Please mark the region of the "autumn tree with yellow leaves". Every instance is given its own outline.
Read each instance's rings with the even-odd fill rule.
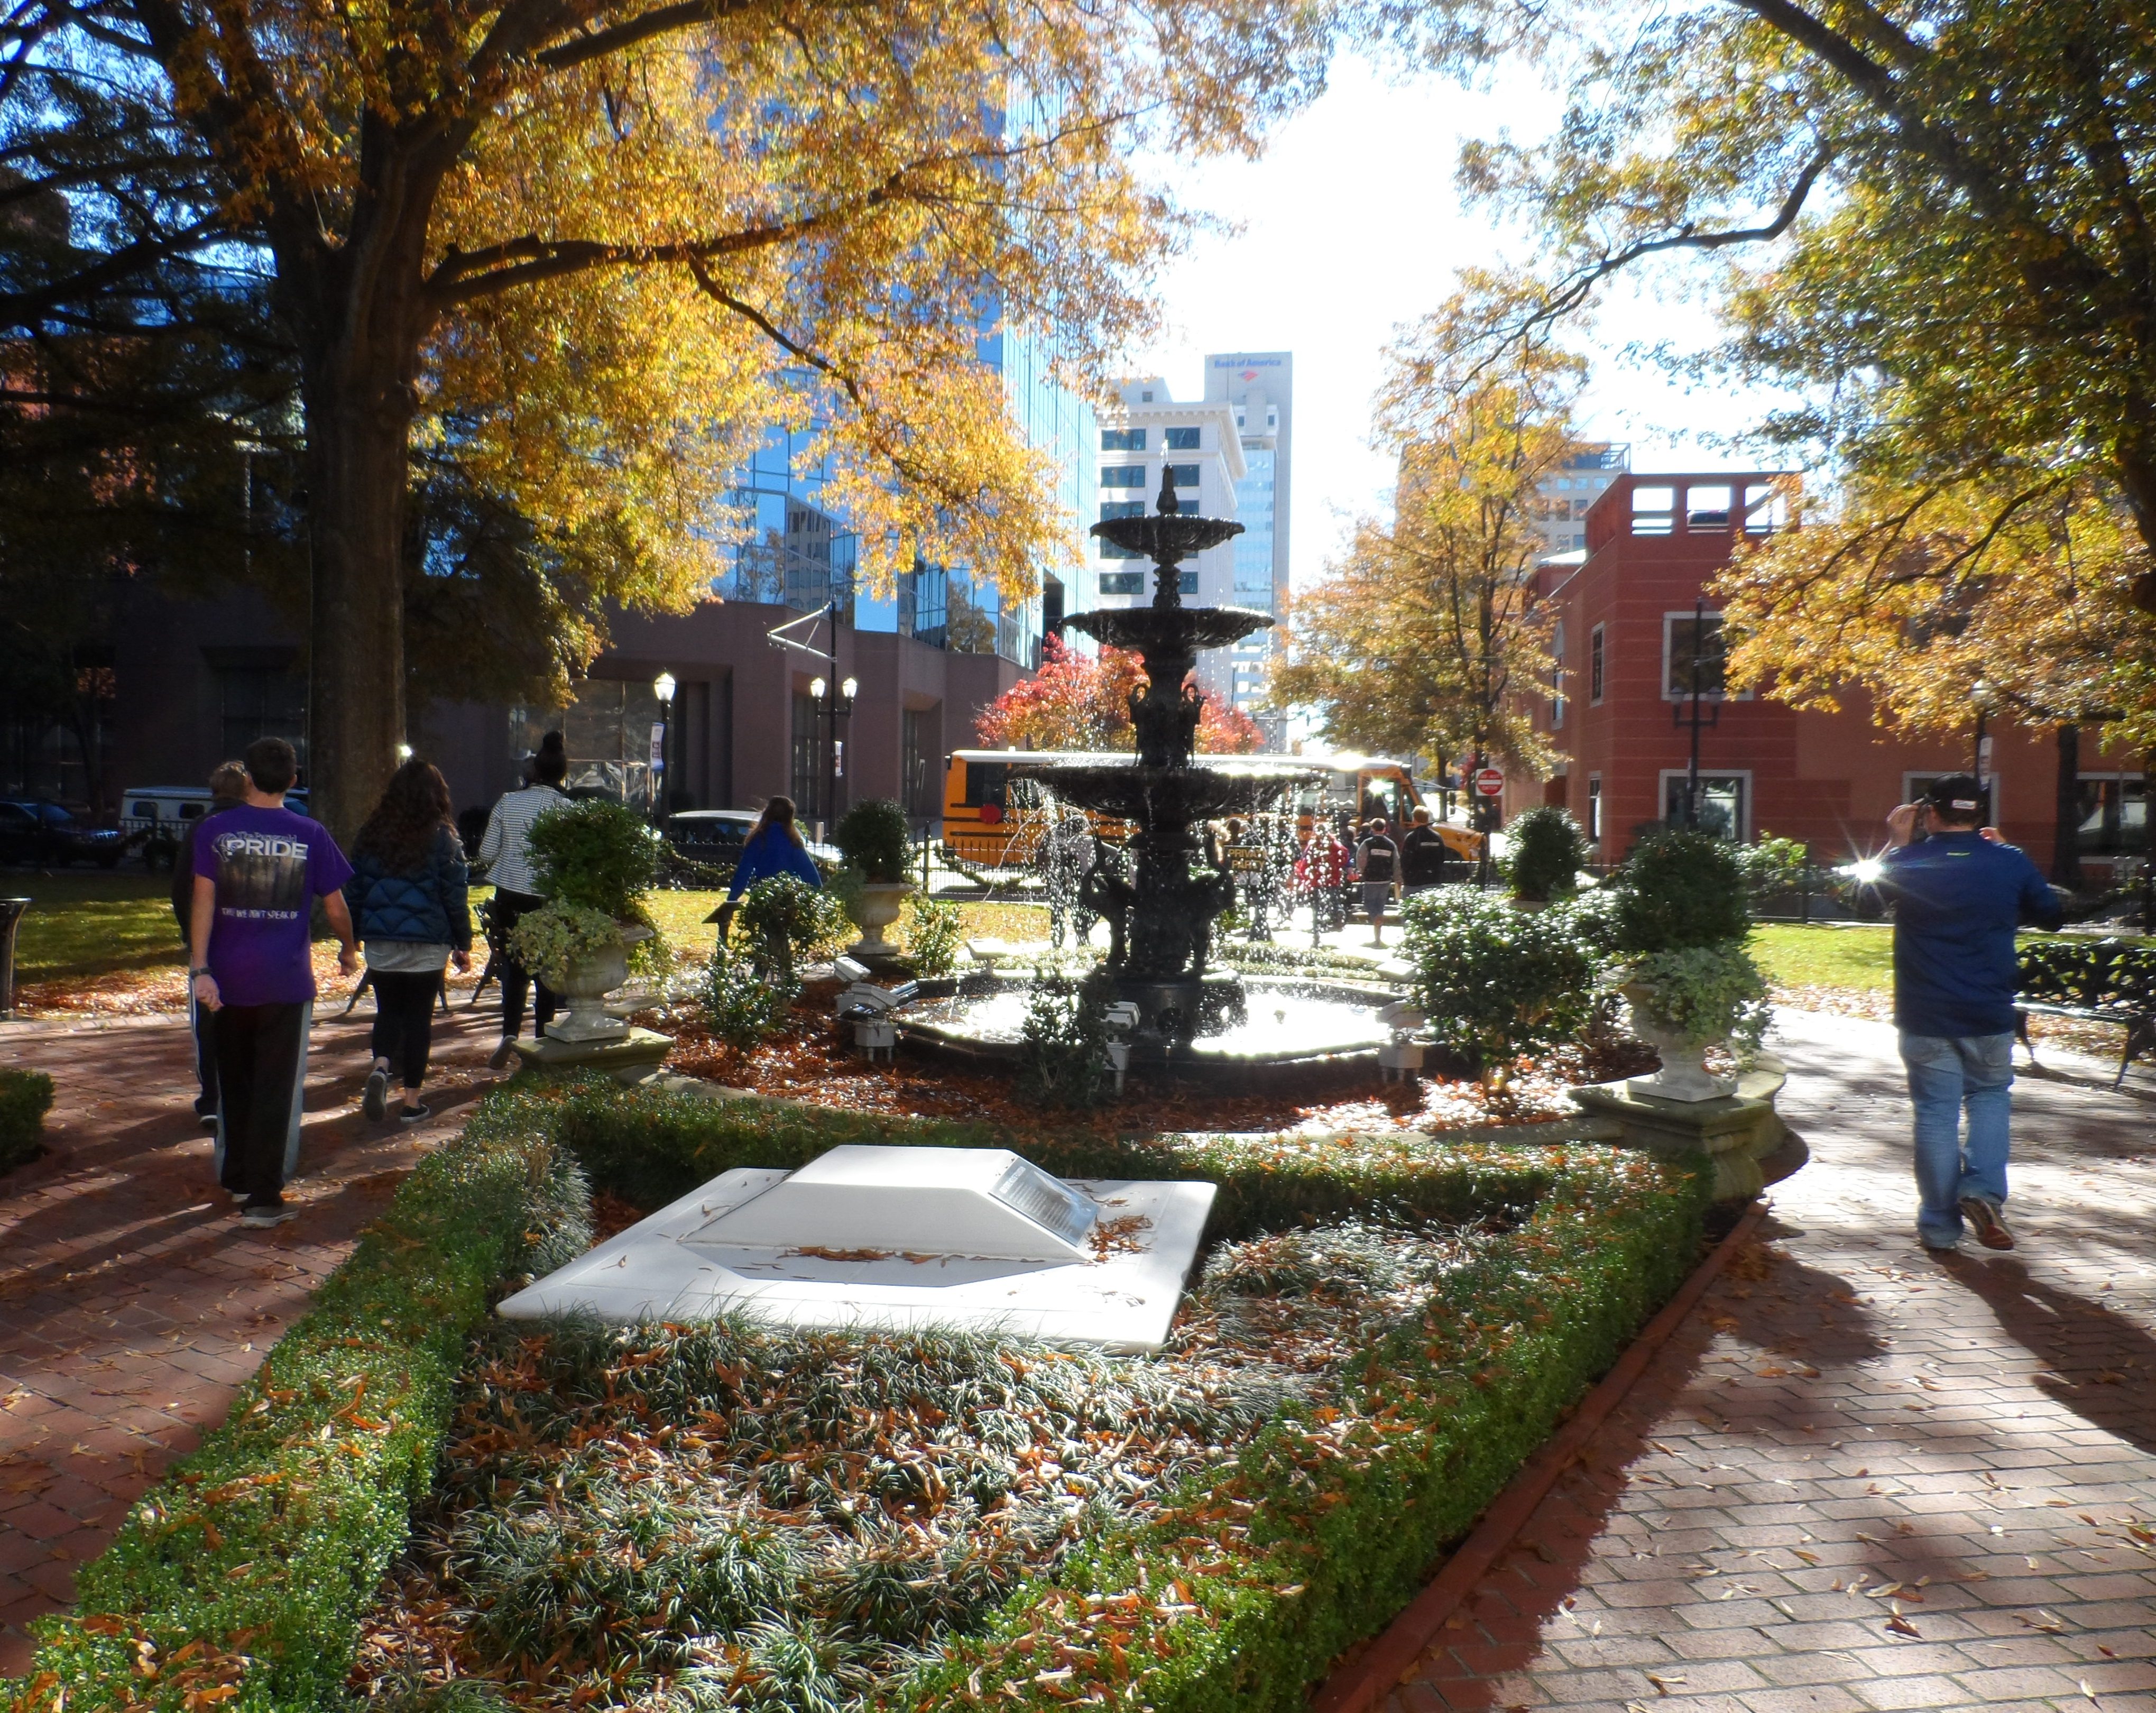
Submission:
[[[1579,449],[1569,418],[1582,366],[1539,336],[1500,346],[1501,361],[1484,362],[1491,329],[1515,308],[1518,282],[1471,276],[1464,290],[1390,350],[1376,416],[1379,441],[1398,453],[1399,473],[1391,520],[1360,519],[1347,550],[1293,604],[1286,659],[1272,672],[1268,694],[1275,707],[1311,710],[1332,742],[1382,753],[1423,757],[1435,770],[1470,756],[1536,770],[1552,758],[1530,720],[1531,699],[1548,695],[1551,614],[1542,602],[1535,567],[1547,551],[1539,485]]]
[[[1523,296],[1504,336],[1526,338],[1594,300],[1611,279],[1644,273],[1709,286],[1727,329],[1727,342],[1686,365],[1702,381],[1730,378],[1786,388],[1796,402],[1761,425],[1788,462],[1820,473],[1803,528],[1750,556],[1722,583],[1743,634],[1732,668],[1774,695],[1815,704],[1861,685],[1894,724],[1965,731],[1979,705],[2043,725],[2102,721],[2112,742],[2147,746],[2156,724],[2156,159],[2144,145],[2156,121],[2156,39],[2143,12],[2114,4],[1974,4],[1972,0],[1729,0],[1650,11],[1578,0],[1550,8],[1466,0],[1389,8],[1395,27],[1440,64],[1475,68],[1507,54],[1539,59],[1566,91],[1564,118],[1540,144],[1501,139],[1471,145],[1462,162],[1467,187],[1537,228],[1543,289]],[[1712,257],[1713,274],[1676,270]]]
[[[818,428],[833,503],[860,529],[864,576],[880,584],[921,556],[967,565],[1016,593],[1072,539],[1044,461],[1019,440],[977,346],[990,325],[1044,331],[1082,381],[1147,321],[1149,271],[1178,231],[1173,205],[1133,175],[1134,148],[1242,149],[1316,74],[1303,9],[1265,0],[26,0],[0,24],[0,137],[10,167],[4,201],[66,198],[82,240],[49,269],[0,276],[0,327],[47,339],[88,305],[176,260],[267,292],[298,370],[311,594],[311,760],[319,813],[347,832],[385,782],[405,731],[402,555],[414,457],[439,454],[590,578],[604,602],[679,610],[720,570],[729,480],[757,439],[774,426]]]

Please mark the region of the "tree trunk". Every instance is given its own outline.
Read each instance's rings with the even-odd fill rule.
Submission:
[[[397,768],[405,731],[402,560],[411,396],[403,380],[408,362],[403,352],[357,353],[346,347],[311,372],[305,390],[311,546],[310,690],[307,772],[312,813],[341,844],[348,844]]]
[[[2056,736],[2058,756],[2055,806],[2055,844],[2050,878],[2055,884],[2076,892],[2083,885],[2079,842],[2081,809],[2079,792],[2079,728],[2070,723],[2059,726]]]

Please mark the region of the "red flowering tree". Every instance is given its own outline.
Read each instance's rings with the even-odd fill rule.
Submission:
[[[1199,752],[1214,754],[1249,754],[1262,749],[1264,733],[1248,713],[1209,696],[1204,704],[1195,736],[1195,747]]]
[[[1127,750],[1133,746],[1127,700],[1144,682],[1141,664],[1136,653],[1106,647],[1092,656],[1067,645],[1054,634],[1045,639],[1042,667],[1034,675],[1016,685],[985,709],[976,725],[981,743],[996,748],[1095,751]]]
[[[1043,665],[1036,674],[1018,684],[988,706],[976,723],[981,743],[996,748],[1085,751],[1127,751],[1133,746],[1128,700],[1145,681],[1141,661],[1136,652],[1106,647],[1087,655],[1052,635],[1045,641]],[[1262,733],[1250,716],[1209,697],[1196,736],[1197,749],[1209,753],[1250,753],[1261,747]]]

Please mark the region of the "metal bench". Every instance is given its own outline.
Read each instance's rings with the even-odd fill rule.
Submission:
[[[2132,944],[2113,938],[2083,940],[2066,938],[2035,941],[2020,948],[2015,1032],[2033,1064],[2037,1063],[2028,1031],[2028,1017],[2035,1013],[2116,1025],[2127,1032],[2124,1048],[2113,1087],[2118,1087],[2134,1058],[2156,1049],[2156,946]]]

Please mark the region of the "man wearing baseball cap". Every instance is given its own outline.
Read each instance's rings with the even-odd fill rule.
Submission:
[[[1895,1010],[1914,1112],[1914,1166],[1919,1193],[1918,1236],[1927,1250],[1946,1253],[1957,1248],[1967,1222],[1986,1248],[2010,1250],[2015,1242],[2005,1220],[2016,976],[2015,931],[2024,924],[2056,931],[2063,920],[2058,899],[2032,861],[1983,824],[1985,788],[1970,775],[1953,775],[1936,781],[1919,802],[1898,806],[1887,818],[1893,848],[1884,855],[1879,890],[1894,905]]]

